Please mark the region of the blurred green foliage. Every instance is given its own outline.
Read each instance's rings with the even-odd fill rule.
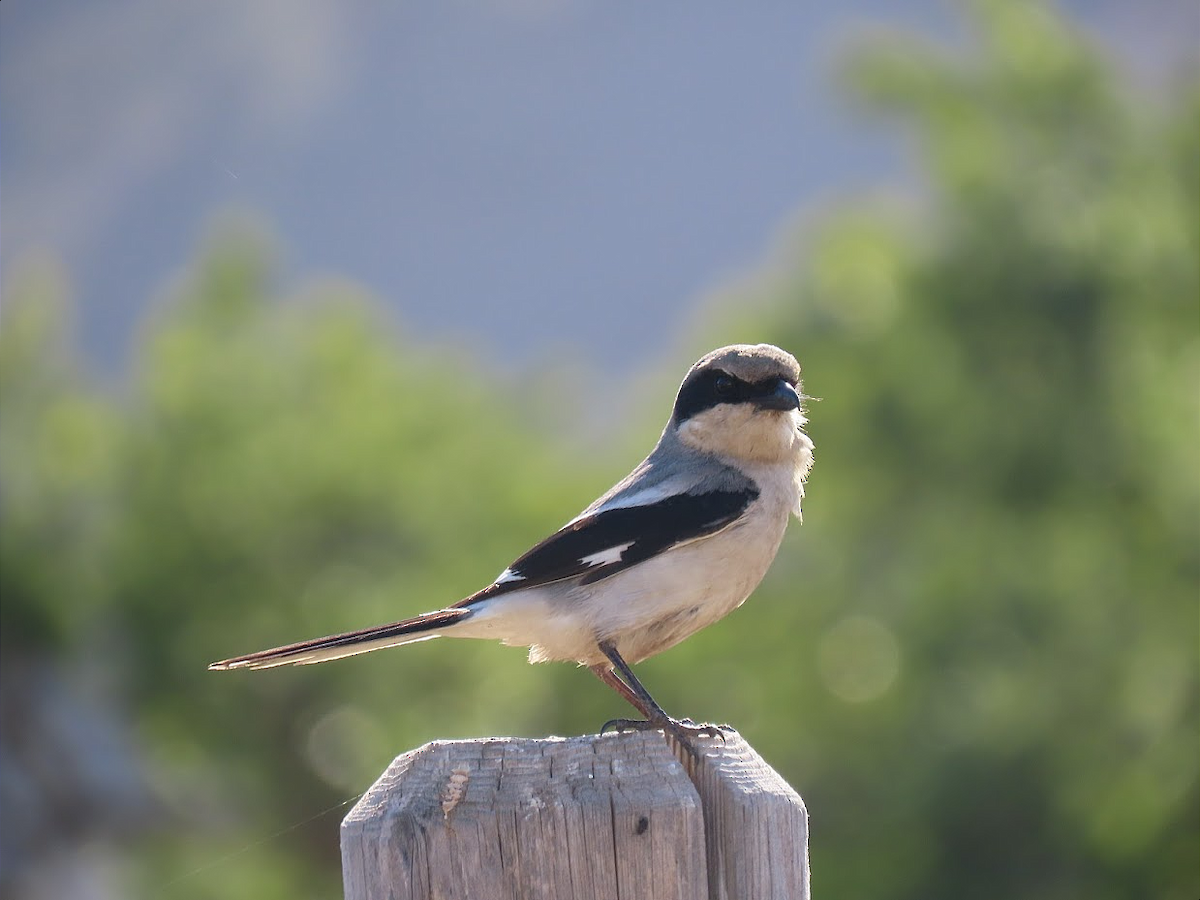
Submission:
[[[1200,87],[1193,77],[1160,107],[1126,92],[1114,68],[1040,4],[989,2],[973,6],[978,41],[969,60],[896,36],[859,49],[846,68],[857,97],[908,127],[926,179],[921,199],[843,204],[803,226],[783,263],[709,313],[688,353],[735,340],[769,340],[794,351],[804,364],[817,457],[802,528],[794,527],[765,585],[739,613],[639,668],[668,711],[733,723],[806,798],[812,818],[815,896],[869,898],[1195,898],[1200,850],[1198,631],[1200,564],[1198,183]],[[474,642],[434,642],[308,669],[208,674],[211,659],[433,609],[473,591],[636,462],[623,431],[606,446],[582,445],[583,416],[564,402],[551,417],[533,401],[558,396],[553,386],[497,376],[463,351],[419,346],[383,320],[371,300],[334,283],[285,299],[273,283],[270,246],[237,230],[211,240],[174,296],[146,326],[128,385],[118,397],[90,388],[75,364],[64,279],[46,264],[11,275],[0,333],[0,586],[3,653],[100,660],[129,710],[168,824],[133,849],[139,893],[174,898],[338,895],[337,812],[256,844],[365,788],[395,754],[433,738],[584,732],[627,710],[596,681],[566,666],[525,667],[518,651]],[[632,420],[666,411],[683,358]],[[647,451],[662,420],[634,436]]]

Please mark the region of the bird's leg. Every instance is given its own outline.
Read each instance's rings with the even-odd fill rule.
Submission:
[[[640,696],[629,687],[613,670],[609,665],[590,666],[591,671],[607,685],[615,690],[629,703],[649,719],[654,715],[653,711],[645,705]],[[606,723],[605,728],[607,728],[610,723]]]
[[[712,725],[697,725],[689,720],[675,720],[663,710],[637,678],[611,642],[606,640],[599,643],[600,649],[611,662],[613,667],[594,666],[590,669],[606,684],[610,686],[646,717],[645,720],[615,719],[605,723],[601,729],[601,733],[611,727],[619,731],[660,729],[672,735],[695,754],[695,750],[690,744],[690,737],[724,737],[719,727]]]

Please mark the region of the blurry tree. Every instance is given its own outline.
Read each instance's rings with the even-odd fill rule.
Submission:
[[[100,667],[76,664],[82,626],[94,620],[104,597],[112,529],[109,515],[120,458],[121,421],[116,407],[84,387],[74,359],[63,275],[52,259],[30,261],[7,286],[0,346],[0,668],[0,897],[16,896],[38,874],[43,895],[68,895],[93,868],[78,850],[139,833],[152,822],[152,793],[139,773],[139,758],[125,698]],[[52,871],[53,887],[44,879]]]
[[[363,789],[396,753],[435,737],[476,734],[490,719],[518,730],[538,715],[538,689],[516,687],[527,674],[519,653],[494,647],[413,647],[407,652],[349,660],[331,669],[219,674],[204,671],[210,659],[394,619],[449,603],[487,583],[550,523],[570,517],[571,480],[588,490],[587,474],[567,469],[564,455],[520,426],[520,403],[465,353],[402,342],[365,299],[334,285],[284,304],[273,301],[265,250],[235,235],[213,248],[146,343],[132,397],[121,542],[114,555],[114,606],[129,644],[136,698],[151,745],[168,749],[165,772],[179,792],[179,812],[216,795],[248,821],[292,824]],[[334,894],[338,868],[336,827],[344,808],[312,831],[282,844],[293,856],[273,874],[286,896],[311,891],[314,866],[329,883],[319,894]],[[258,884],[246,896],[263,896]]]
[[[144,891],[157,896],[332,896],[338,892],[337,823],[348,806],[264,848],[174,880],[278,829],[304,820],[365,788],[397,752],[435,737],[477,734],[481,728],[540,731],[554,701],[515,651],[478,644],[442,655],[421,646],[383,660],[362,657],[322,671],[214,674],[204,669],[215,658],[409,615],[453,601],[486,583],[551,525],[567,519],[596,489],[586,453],[569,456],[558,440],[525,429],[517,385],[486,377],[467,353],[404,342],[365,298],[345,285],[327,284],[281,303],[271,278],[270,248],[254,233],[236,229],[220,233],[145,332],[131,384],[118,404],[92,396],[73,369],[64,294],[49,268],[13,279],[0,347],[4,421],[0,459],[3,482],[3,648],[5,665],[36,654],[104,673],[110,691],[137,712],[133,730],[163,823],[144,841]],[[24,679],[5,677],[7,740],[29,730]],[[49,806],[49,787],[8,765],[13,794]],[[559,420],[578,421],[568,407]]]
[[[1200,583],[1200,472],[1196,455],[1200,341],[1197,199],[1200,92],[1193,77],[1163,108],[1121,91],[1116,72],[1076,32],[1038,3],[976,3],[977,53],[966,59],[903,37],[884,40],[855,54],[847,72],[862,98],[904,122],[920,151],[929,196],[920,204],[869,202],[841,208],[805,230],[795,269],[775,273],[756,304],[767,335],[796,352],[806,369],[818,455],[803,527],[777,562],[767,588],[719,633],[700,635],[677,653],[711,657],[718,642],[744,647],[742,663],[774,658],[778,669],[761,701],[762,730],[743,729],[799,786],[812,808],[816,893],[843,898],[1188,898],[1200,895],[1200,794],[1198,788],[1197,588]]]

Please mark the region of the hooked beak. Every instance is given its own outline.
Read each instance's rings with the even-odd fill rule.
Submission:
[[[795,388],[781,377],[769,391],[754,398],[755,403],[759,408],[778,410],[790,410],[799,409],[801,405],[801,399]]]

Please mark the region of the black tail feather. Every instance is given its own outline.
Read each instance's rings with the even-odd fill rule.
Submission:
[[[242,668],[258,669],[291,664],[309,664],[402,644],[437,636],[427,632],[437,632],[470,616],[473,611],[467,608],[451,608],[425,614],[409,619],[385,625],[313,639],[215,662],[208,666],[209,670],[224,670]]]

